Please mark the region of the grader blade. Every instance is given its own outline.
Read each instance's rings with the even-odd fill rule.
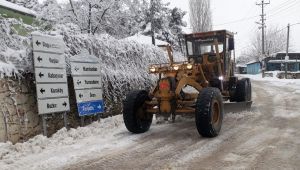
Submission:
[[[224,109],[225,113],[237,113],[245,111],[249,111],[251,109],[252,101],[247,101],[249,102],[232,102],[230,103],[228,102],[229,103],[225,102],[224,105]]]

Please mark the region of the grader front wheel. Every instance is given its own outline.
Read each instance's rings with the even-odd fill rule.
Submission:
[[[152,123],[153,114],[147,114],[146,111],[145,101],[149,100],[148,94],[146,91],[140,90],[142,91],[133,91],[131,92],[127,95],[123,105],[123,117],[125,125],[128,130],[133,133],[143,133],[149,130],[150,127]]]
[[[197,100],[195,114],[195,118],[197,129],[200,135],[204,137],[216,137],[219,133],[221,129],[223,117],[224,109],[223,103],[222,96],[219,90],[220,89],[208,87],[202,90],[199,95]]]

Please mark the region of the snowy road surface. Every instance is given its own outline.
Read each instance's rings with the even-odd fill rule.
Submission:
[[[153,124],[149,132],[139,135],[128,133],[122,122],[121,115],[104,120],[100,123],[95,123],[87,127],[68,131],[62,130],[49,139],[39,136],[23,144],[12,145],[8,143],[0,145],[0,169],[124,169],[281,169],[299,169],[300,163],[300,88],[271,85],[267,82],[261,81],[253,81],[253,93],[254,103],[251,112],[225,114],[222,131],[219,137],[211,139],[203,138],[198,135],[193,119],[180,119],[175,123]]]

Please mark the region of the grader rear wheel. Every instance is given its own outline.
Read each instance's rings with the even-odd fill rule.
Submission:
[[[219,90],[220,89],[208,87],[202,90],[198,97],[196,105],[196,110],[195,117],[197,129],[200,135],[204,137],[216,137],[219,133],[221,129],[223,117],[224,108],[223,103],[222,96]]]

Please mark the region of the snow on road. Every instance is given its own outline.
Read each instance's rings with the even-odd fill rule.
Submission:
[[[102,120],[100,123],[96,122],[88,126],[69,130],[63,129],[48,139],[42,136],[38,136],[22,144],[0,143],[0,169],[124,169],[197,169],[201,168],[210,169],[296,169],[300,167],[300,125],[299,94],[294,92],[300,90],[300,86],[295,86],[299,81],[279,80],[277,84],[275,80],[264,80],[252,76],[253,82],[253,93],[254,103],[251,111],[239,113],[229,113],[225,115],[221,135],[215,138],[209,139],[200,137],[197,132],[193,118],[182,118],[174,123],[158,123],[154,122],[149,132],[136,135],[129,133],[126,129],[120,115]]]
[[[262,78],[262,74],[250,75],[238,75],[242,77],[247,77],[252,79],[253,80],[263,82],[276,86],[283,87],[294,90],[295,93],[300,94],[300,79],[280,79],[275,76],[278,74],[278,71],[275,71],[270,73],[273,73],[274,77],[268,77]]]

